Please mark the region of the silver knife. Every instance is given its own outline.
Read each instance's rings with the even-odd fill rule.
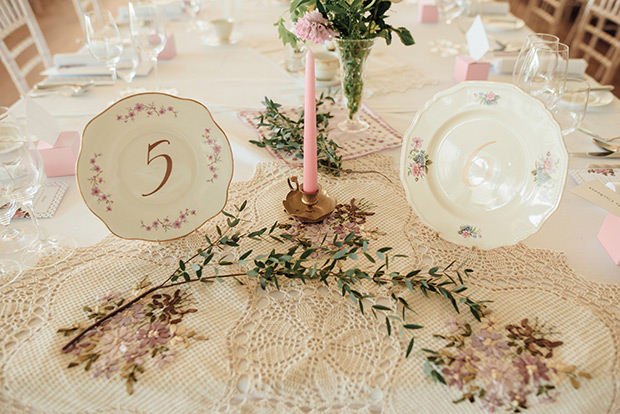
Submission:
[[[618,152],[571,152],[570,155],[576,156],[587,157],[608,158],[620,158],[620,151],[616,151]]]

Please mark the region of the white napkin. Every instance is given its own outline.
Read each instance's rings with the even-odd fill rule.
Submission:
[[[484,15],[507,15],[510,11],[510,3],[506,2],[492,1],[487,1],[485,2],[473,2],[470,6],[468,16]]]
[[[83,66],[103,66],[102,62],[96,59],[87,51],[82,51],[75,53],[63,53],[55,54],[53,58],[54,66],[58,67]]]
[[[505,74],[512,73],[517,60],[517,56],[504,56],[496,58],[492,65],[493,69],[496,73]],[[575,76],[580,77],[584,75],[587,68],[587,62],[583,59],[569,59],[567,70],[567,74],[570,76]]]
[[[184,16],[183,10],[175,3],[166,4],[165,6],[164,13],[165,17],[169,19],[176,19]],[[129,12],[127,6],[122,6],[118,8],[117,22],[129,22]]]

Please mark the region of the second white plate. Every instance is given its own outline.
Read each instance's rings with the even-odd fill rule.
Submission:
[[[455,243],[487,249],[513,244],[536,232],[559,204],[566,178],[569,159],[559,126],[543,103],[510,84],[477,81],[464,82],[434,96],[416,115],[404,137],[401,158],[401,179],[411,205],[423,222],[438,232],[442,238]]]

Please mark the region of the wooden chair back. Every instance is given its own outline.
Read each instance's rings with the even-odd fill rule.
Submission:
[[[34,14],[27,0],[0,0],[0,57],[20,94],[25,94],[30,89],[27,80],[28,75],[41,65],[45,68],[52,67],[52,61],[50,53]]]

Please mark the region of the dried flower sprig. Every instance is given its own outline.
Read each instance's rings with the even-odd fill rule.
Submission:
[[[142,282],[140,292],[130,300],[108,300],[103,308],[86,310],[90,318],[96,320],[85,328],[74,327],[58,330],[66,335],[78,334],[62,348],[65,353],[76,352],[81,347],[90,347],[89,338],[94,332],[106,328],[112,318],[116,319],[139,306],[143,314],[141,301],[149,297],[151,306],[147,306],[144,317],[149,329],[144,335],[145,340],[173,334],[158,323],[163,322],[176,326],[184,314],[195,312],[195,308],[179,307],[186,302],[177,287],[195,282],[209,283],[232,278],[243,285],[242,277],[253,279],[264,289],[272,286],[279,290],[283,280],[298,280],[305,284],[308,279],[316,279],[328,286],[335,282],[340,291],[358,305],[362,314],[368,308],[375,318],[384,317],[388,335],[392,335],[396,326],[400,324],[400,332],[417,330],[423,326],[411,323],[406,318],[415,312],[405,298],[406,291],[418,290],[428,297],[432,294],[449,300],[457,313],[463,305],[479,320],[485,313],[485,301],[475,301],[464,294],[468,287],[462,277],[472,271],[465,269],[462,274],[458,269],[450,271],[452,264],[441,270],[436,266],[427,271],[415,270],[405,274],[389,269],[396,259],[405,256],[397,254],[391,255],[392,248],[384,247],[373,252],[368,247],[369,241],[352,231],[343,238],[336,237],[327,244],[325,238],[319,244],[295,243],[290,247],[291,234],[277,235],[278,223],[255,231],[241,232],[236,229],[241,221],[241,215],[248,202],[236,208],[236,214],[222,213],[226,218],[226,227],[215,226],[216,237],[205,236],[207,246],[185,260],[180,260],[178,266],[165,281],[151,287]],[[390,297],[392,301],[389,306],[377,303],[373,295],[360,292],[361,281],[368,281],[380,285],[393,287]],[[248,239],[290,246],[278,251],[270,244],[268,253],[253,255],[253,250],[238,251],[238,257],[233,258],[232,249],[241,250],[242,242]],[[138,375],[143,372],[143,365],[126,364],[122,369],[124,378],[129,378],[128,392],[132,391]],[[338,214],[348,214],[364,220],[353,200],[348,206],[343,205]],[[153,343],[162,360],[174,357],[163,343]],[[356,261],[361,257],[365,258],[372,271],[367,271],[357,266],[346,266],[352,261]],[[99,356],[86,353],[79,357],[89,368]],[[118,369],[109,360],[99,365],[107,369],[106,377],[111,369]],[[413,336],[406,351],[406,357],[411,353],[414,343]],[[172,295],[158,292],[170,288],[178,289]],[[220,269],[236,269],[226,274]],[[315,259],[315,253],[319,253],[320,257]]]
[[[523,319],[520,324],[510,324],[502,328],[492,315],[487,315],[481,322],[480,326],[475,329],[468,323],[462,323],[453,318],[445,323],[449,334],[437,334],[433,336],[446,340],[446,344],[441,350],[422,349],[427,355],[424,365],[424,371],[435,381],[451,387],[457,387],[462,393],[461,397],[452,402],[456,404],[466,401],[477,404],[484,411],[492,413],[500,411],[504,412],[519,413],[529,408],[533,402],[548,403],[555,401],[559,393],[559,386],[562,380],[567,378],[575,389],[580,387],[579,379],[591,379],[591,374],[577,370],[577,366],[564,364],[552,359],[554,349],[562,345],[563,341],[553,341],[548,338],[558,334],[537,320],[532,326],[527,319]]]

